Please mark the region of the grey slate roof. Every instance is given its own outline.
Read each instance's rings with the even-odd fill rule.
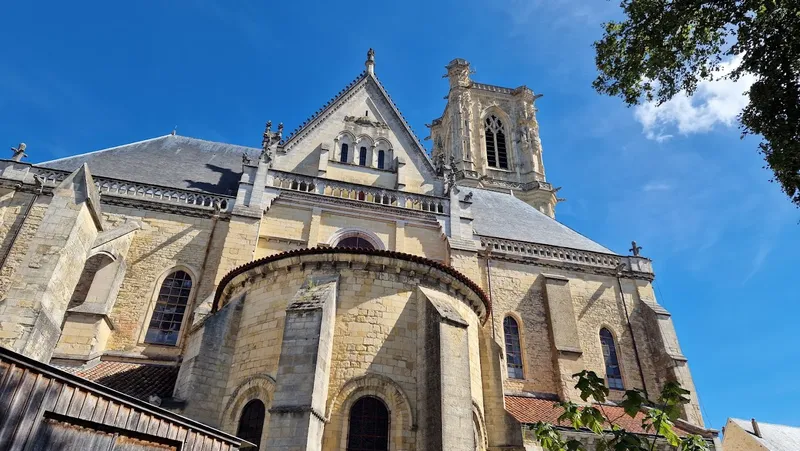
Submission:
[[[258,156],[260,149],[208,141],[175,135],[167,135],[161,137],[65,158],[41,163],[36,166],[69,171],[73,171],[86,162],[93,175],[147,184],[227,195],[235,195],[241,175],[242,161],[242,154],[247,152],[254,161]]]
[[[523,201],[509,194],[480,189],[468,188],[461,188],[462,191],[473,193],[472,203],[472,213],[474,218],[473,227],[478,235],[585,250],[603,253],[614,254],[612,251],[580,234],[537,210]]]
[[[752,435],[753,439],[757,441],[771,451],[795,451],[800,450],[800,427],[795,427],[780,425],[758,422],[758,424],[762,437],[757,437],[754,433],[751,421],[733,418],[729,419],[734,422],[739,426]]]

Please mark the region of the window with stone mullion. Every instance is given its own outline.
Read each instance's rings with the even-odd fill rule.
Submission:
[[[486,118],[485,125],[487,163],[489,167],[504,169],[508,169],[508,162],[507,149],[504,126],[500,119],[493,115]]]

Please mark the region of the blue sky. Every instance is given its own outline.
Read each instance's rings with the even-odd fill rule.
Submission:
[[[695,99],[681,98],[662,108],[626,109],[619,100],[596,95],[589,85],[596,74],[591,44],[600,34],[600,23],[618,13],[616,3],[600,0],[572,0],[304,3],[206,0],[140,2],[4,2],[0,9],[5,27],[0,52],[0,140],[6,148],[25,140],[32,163],[167,134],[177,125],[179,134],[258,147],[265,120],[283,121],[291,131],[362,71],[366,49],[376,49],[376,72],[420,138],[426,135],[424,124],[442,113],[447,88],[443,66],[455,56],[471,61],[477,81],[513,87],[525,84],[545,96],[537,102],[547,177],[568,200],[558,206],[557,219],[618,252],[626,253],[633,238],[643,246],[642,253],[654,260],[659,301],[672,312],[684,352],[688,356],[708,424],[719,429],[729,416],[800,426],[800,386],[795,381],[800,365],[800,343],[795,334],[798,291],[793,285],[800,248],[800,213],[769,179],[753,139],[740,140],[734,119],[744,87],[726,82],[705,84]]]

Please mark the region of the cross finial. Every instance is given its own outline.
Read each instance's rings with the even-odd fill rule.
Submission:
[[[18,162],[22,160],[22,158],[27,157],[27,155],[25,152],[26,148],[26,144],[24,143],[20,143],[17,148],[11,147],[12,153],[13,151],[12,161],[16,161]]]
[[[634,256],[640,256],[640,251],[642,248],[641,246],[637,246],[637,245],[636,241],[632,241],[632,248],[628,250],[633,253],[631,254]]]

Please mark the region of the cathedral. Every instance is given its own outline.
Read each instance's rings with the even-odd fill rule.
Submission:
[[[447,99],[442,115],[428,123],[431,151],[426,151],[375,74],[375,53],[369,50],[364,71],[292,132],[268,122],[259,147],[245,147],[172,134],[37,164],[24,161],[37,150],[15,147],[12,159],[0,160],[0,345],[10,351],[234,435],[266,450],[536,450],[528,426],[539,421],[556,422],[555,400],[582,402],[571,375],[587,368],[604,377],[610,392],[609,412],[623,412],[615,403],[632,387],[656,395],[667,381],[677,381],[693,393],[675,426],[679,434],[699,434],[718,450],[717,431],[705,428],[686,357],[682,354],[669,312],[655,299],[652,264],[635,244],[625,255],[616,253],[557,221],[558,190],[546,178],[535,103],[539,96],[526,86],[509,88],[474,81],[469,61],[454,58],[446,67]],[[563,433],[592,447],[592,433],[565,428]],[[630,429],[643,434],[640,418],[631,420]]]

